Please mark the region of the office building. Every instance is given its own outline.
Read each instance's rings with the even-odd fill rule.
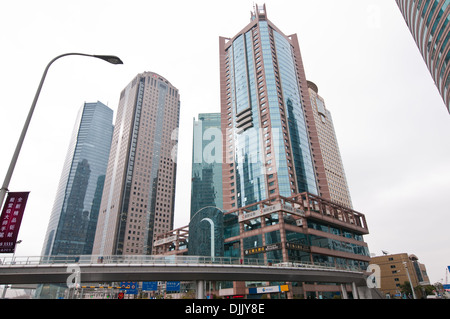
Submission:
[[[426,64],[449,112],[450,112],[450,50],[450,1],[446,0],[428,0],[424,1],[414,0],[396,0],[398,6]]]
[[[205,208],[185,226],[160,235],[155,243],[159,254],[217,256],[229,257],[247,264],[268,264],[289,262],[293,263],[323,265],[334,267],[366,269],[370,260],[368,246],[362,238],[369,233],[364,215],[351,209],[351,203],[340,204],[337,200],[333,201],[327,176],[325,161],[332,162],[333,157],[329,152],[338,152],[337,143],[332,147],[327,144],[323,150],[321,136],[325,139],[335,136],[329,114],[321,104],[320,111],[324,116],[325,124],[321,119],[317,104],[324,101],[315,94],[311,96],[305,76],[296,35],[286,36],[268,20],[266,8],[257,5],[251,16],[251,22],[234,38],[220,38],[220,51],[221,119],[223,151],[222,157],[223,195],[223,207]],[[279,290],[269,298],[331,298],[354,293],[350,283],[342,286],[335,283],[299,282],[278,283],[268,282],[217,282],[209,288],[217,297],[230,298],[238,296],[249,298],[261,298],[261,293],[254,294],[255,288],[283,286],[283,291]]]
[[[329,199],[330,196],[311,105],[297,35],[286,36],[272,23],[268,20],[265,6],[256,5],[249,24],[232,38],[220,37],[220,71],[221,105],[223,139],[223,191],[224,210],[228,210],[252,204],[275,195],[288,197],[298,193],[307,192]]]
[[[370,265],[375,265],[379,267],[379,272],[378,277],[380,290],[389,298],[403,298],[402,287],[406,282],[409,286],[411,284],[415,289],[416,297],[423,296],[420,289],[416,289],[419,286],[424,286],[430,284],[425,265],[420,263],[418,257],[413,254],[402,253],[394,254],[389,254],[387,253],[380,256],[371,257]]]
[[[94,103],[85,103],[79,112],[73,132],[60,180],[42,251],[43,256],[91,254],[92,250],[107,166],[113,130],[113,111],[108,107],[100,102]]]
[[[176,174],[176,160],[180,103],[179,91],[167,79],[153,72],[145,72],[136,76],[121,93],[119,102],[111,148],[93,251],[94,255],[124,255],[135,254],[139,255],[152,254],[153,236],[166,232],[173,228],[174,206]]]
[[[352,209],[352,203],[343,164],[335,131],[332,117],[330,112],[326,107],[324,99],[318,94],[318,89],[317,85],[310,81],[307,81],[311,100],[311,104],[314,115],[314,119],[317,131],[324,167],[327,182],[331,201]]]
[[[188,225],[160,235],[155,242],[155,250],[162,255],[199,255],[203,256],[226,257],[245,264],[256,265],[267,265],[287,262],[304,266],[317,265],[342,269],[367,269],[370,259],[368,246],[362,237],[369,233],[365,216],[358,212],[308,193],[303,193],[287,198],[277,196],[245,207],[223,212],[209,207],[202,210],[191,221]],[[308,282],[287,282],[282,284],[287,286],[282,297],[307,299],[312,298],[341,298],[345,292],[354,299],[356,297],[351,281],[344,285],[333,283],[316,282],[312,280]],[[230,298],[241,296],[248,298],[259,298],[251,293],[251,288],[272,286],[280,283],[243,281],[237,282],[215,282],[210,289],[217,297]]]
[[[198,115],[198,120],[194,119],[193,128],[193,145],[192,168],[191,199],[191,218],[201,209],[205,207],[223,207],[222,194],[222,147],[221,118],[220,113],[202,113]]]

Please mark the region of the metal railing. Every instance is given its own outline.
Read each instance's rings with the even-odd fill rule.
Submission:
[[[0,259],[0,267],[22,266],[57,265],[79,264],[82,265],[111,265],[115,264],[120,265],[171,265],[175,266],[200,265],[221,265],[244,266],[274,267],[291,268],[304,268],[321,269],[343,271],[364,272],[361,268],[345,265],[336,266],[326,263],[294,262],[287,262],[279,260],[266,261],[254,258],[220,257],[190,256],[182,256],[174,255],[170,256],[156,255],[119,255],[107,256],[85,255],[76,256],[72,255],[61,255],[57,256],[28,256],[22,257],[18,256],[10,257],[5,257]]]

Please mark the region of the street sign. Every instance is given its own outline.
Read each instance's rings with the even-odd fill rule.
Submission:
[[[121,288],[121,290],[125,290],[125,293],[128,294],[134,294],[134,295],[138,294],[139,287],[139,283],[137,282],[121,282],[120,286]]]
[[[14,253],[18,235],[19,230],[29,193],[30,192],[9,192],[0,217],[0,253]]]
[[[158,282],[154,281],[152,282],[143,282],[142,285],[142,291],[157,291]]]
[[[166,284],[166,291],[177,292],[181,291],[180,290],[180,281],[167,281]]]

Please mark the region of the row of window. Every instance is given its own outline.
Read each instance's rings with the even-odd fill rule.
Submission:
[[[339,265],[358,266],[365,269],[368,263],[363,261],[339,257],[335,257],[308,252],[308,247],[313,246],[364,256],[369,256],[367,247],[335,240],[323,237],[287,231],[286,236],[287,242],[294,244],[295,249],[286,249],[288,254],[289,261],[306,262],[315,262],[326,263],[332,265]],[[265,257],[268,261],[278,262],[283,261],[281,241],[281,236],[279,231],[273,231],[264,234],[256,235],[243,238],[242,242],[243,248],[245,253],[243,257],[264,260]],[[236,241],[225,243],[224,248],[224,257],[241,257],[241,242],[237,239]],[[266,246],[271,246],[273,249],[266,250]]]

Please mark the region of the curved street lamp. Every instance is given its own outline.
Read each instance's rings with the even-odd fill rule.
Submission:
[[[32,104],[30,109],[17,145],[14,153],[8,170],[6,175],[2,186],[0,190],[0,210],[2,207],[5,196],[8,191],[8,187],[22,146],[28,127],[43,85],[46,76],[49,69],[53,62],[54,62],[60,58],[67,56],[74,55],[84,56],[97,58],[103,60],[112,64],[123,64],[119,57],[108,55],[94,55],[79,53],[67,53],[58,56],[49,62],[43,74],[39,85]]]

